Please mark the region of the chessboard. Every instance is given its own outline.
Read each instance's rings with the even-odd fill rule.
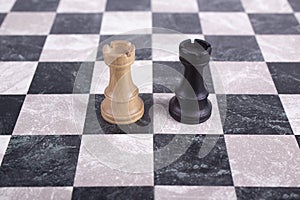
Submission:
[[[79,199],[120,200],[146,200],[150,199],[163,200],[235,199],[239,200],[262,199],[300,199],[300,2],[296,0],[174,0],[170,1],[154,0],[0,0],[0,196],[0,200],[44,200],[48,199],[63,200]],[[103,92],[109,81],[109,68],[103,63],[102,46],[115,39],[131,41],[136,47],[136,58],[132,68],[133,81],[137,85],[145,106],[144,116],[134,124],[118,126],[107,123],[100,114],[100,105],[104,97]],[[206,122],[196,125],[181,124],[169,116],[168,102],[182,78],[183,68],[178,57],[178,46],[181,41],[195,38],[207,40],[212,46],[211,60],[203,75],[209,91],[209,98],[212,103],[212,115]]]

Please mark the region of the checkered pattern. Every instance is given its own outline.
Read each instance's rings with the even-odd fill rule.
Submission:
[[[0,199],[132,199],[155,199],[160,200],[183,199],[300,199],[300,4],[298,0],[184,0],[161,1],[157,0],[0,0],[0,195]],[[188,38],[199,38],[207,40],[213,45],[212,60],[204,73],[213,106],[211,119],[201,125],[184,125],[173,120],[168,113],[168,101],[173,95],[174,89],[182,77],[183,68],[178,59],[178,42]],[[136,44],[136,60],[132,68],[132,75],[145,103],[145,115],[137,123],[127,126],[119,126],[106,123],[101,117],[100,108],[104,90],[109,80],[109,72],[103,61],[102,46],[113,39],[127,39]],[[207,143],[214,145],[208,151]],[[175,156],[174,160],[168,159]]]

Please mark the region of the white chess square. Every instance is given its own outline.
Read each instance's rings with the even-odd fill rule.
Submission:
[[[197,0],[185,0],[184,2],[181,0],[174,0],[170,1],[160,0],[152,0],[152,11],[155,12],[168,12],[177,13],[198,12],[198,7]]]
[[[106,2],[107,0],[65,0],[61,0],[58,7],[57,12],[60,13],[95,13],[102,12],[105,10]]]
[[[298,13],[295,13],[295,15],[300,25],[300,12],[296,12]]]
[[[0,0],[0,12],[1,12],[5,13],[10,11],[16,0]]]
[[[288,0],[273,0],[269,1],[263,0],[241,0],[245,10],[248,13],[292,13],[293,11],[289,3],[288,4]]]

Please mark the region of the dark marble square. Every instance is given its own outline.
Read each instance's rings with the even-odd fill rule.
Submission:
[[[300,25],[294,14],[249,14],[249,17],[252,24],[252,26],[256,34],[299,34],[300,32]]]
[[[151,0],[128,0],[124,1],[116,0],[108,0],[106,6],[106,11],[150,11],[151,9]]]
[[[0,95],[0,135],[11,135],[15,126],[17,120],[22,106],[24,101],[25,97],[24,95]]]
[[[167,29],[181,33],[190,34],[201,34],[202,32],[199,18],[198,14],[194,14],[182,13],[178,14],[168,13],[153,13],[152,17],[153,19],[153,26],[156,28],[162,28]],[[158,29],[154,29],[154,33],[166,33],[166,31]]]
[[[0,36],[0,61],[38,61],[46,38],[45,36]]]
[[[100,111],[100,107],[101,103],[104,99],[104,95],[96,94],[97,95],[91,94],[89,100],[83,134],[109,134],[138,133],[143,133],[143,134],[147,133],[152,134],[153,132],[153,110],[151,109],[153,105],[153,94],[141,94],[139,95],[144,102],[144,114],[142,118],[136,122],[128,125],[118,125],[109,123],[104,120],[101,115]]]
[[[135,54],[135,60],[151,60],[152,58],[152,40],[151,35],[146,35],[140,34],[142,35],[114,35],[116,36],[108,35],[101,35],[100,39],[100,43],[98,48],[97,59],[99,61],[103,60],[103,56],[102,49],[105,44],[109,44],[112,42],[110,41],[119,40],[126,40],[132,42],[135,46],[136,49]]]
[[[92,78],[94,63],[90,62],[85,63],[77,62],[58,63],[56,62],[48,62],[44,63],[39,63],[39,64],[35,73],[28,93],[33,94],[61,94],[84,93],[89,93]]]
[[[278,135],[293,134],[293,133],[283,107],[279,98],[277,95],[217,95],[220,113],[222,119],[224,119],[223,124],[223,129],[225,134],[254,134],[267,135],[274,134]]]
[[[226,148],[224,138],[224,136],[218,135],[178,135],[158,134],[154,136],[154,148],[155,150],[154,155],[155,175],[154,180],[156,185],[179,185],[224,186],[232,186],[233,182]]]
[[[101,23],[102,19],[102,14],[57,14],[53,25],[51,30],[51,34],[99,34],[100,32]]]
[[[52,136],[49,135],[45,136],[12,136],[11,138],[0,168],[0,187],[17,186],[72,186],[75,174],[81,139],[80,136]]]
[[[174,93],[175,89],[179,84],[182,78],[184,78],[183,74],[184,72],[184,66],[179,62],[170,62],[166,61],[160,62],[155,61],[154,63],[153,61],[153,92],[156,93]],[[209,67],[205,67],[203,73],[203,77],[207,86],[207,88],[210,93],[214,93],[214,89],[211,75]]]
[[[1,13],[0,14],[0,27],[2,23],[3,22],[6,15],[7,14]]]
[[[300,149],[300,135],[296,135],[296,139],[298,143]]]
[[[267,63],[268,67],[277,90],[279,94],[300,94],[300,63]]]
[[[200,12],[201,11],[210,11],[225,12],[240,11],[244,11],[242,4],[240,0],[198,0],[198,4]]]
[[[205,36],[206,40],[212,45],[212,60],[217,61],[264,61],[263,57],[255,37],[253,36]]]
[[[17,0],[12,9],[12,11],[56,11],[57,7],[59,3],[59,0]]]
[[[291,6],[294,11],[299,12],[300,10],[300,4],[299,0],[288,0]]]
[[[73,189],[72,200],[110,200],[108,199],[117,200],[153,200],[154,198],[154,191],[153,187],[140,186],[138,187],[76,187]]]
[[[291,187],[292,188],[284,187],[236,187],[235,190],[236,190],[237,200],[259,200],[257,199],[264,200],[295,200],[300,199],[300,190],[299,188]]]

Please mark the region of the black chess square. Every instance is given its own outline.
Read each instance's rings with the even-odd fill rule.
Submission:
[[[0,36],[0,61],[38,61],[46,38],[45,36]]]
[[[57,14],[54,23],[52,27],[51,34],[99,34],[102,20],[102,14]]]
[[[296,135],[296,139],[298,143],[300,149],[300,135]]]
[[[93,71],[94,63],[92,62],[83,63],[79,62],[68,62],[64,63],[54,62],[46,62],[44,63],[39,63],[39,64],[35,73],[28,93],[31,94],[61,94],[84,93],[89,93]]]
[[[52,136],[48,135],[44,136],[40,135],[34,136],[12,136],[11,138],[0,168],[0,187],[21,186],[72,186],[73,184],[81,140],[80,136]]]
[[[25,98],[25,96],[21,95],[0,95],[0,135],[8,135],[12,134],[14,128],[20,112],[22,106]]]
[[[174,93],[177,86],[179,86],[180,82],[184,77],[183,75],[184,71],[184,66],[179,62],[173,61],[175,62],[169,61],[154,61],[153,64],[153,92],[156,93]],[[214,93],[214,89],[212,81],[212,79],[209,67],[205,67],[204,69],[203,76],[205,82],[208,90],[210,93]]]
[[[128,0],[124,1],[114,0],[108,0],[106,6],[106,11],[150,11],[151,9],[151,0]]]
[[[140,35],[118,35],[114,36],[110,35],[101,35],[100,39],[100,43],[98,48],[97,59],[98,61],[103,60],[103,56],[102,49],[104,45],[109,44],[114,40],[126,40],[132,42],[135,46],[136,50],[135,51],[135,60],[151,60],[152,58],[152,40],[151,35],[146,35],[142,34]]]
[[[57,7],[59,3],[59,0],[17,0],[12,9],[12,11],[40,11],[38,12],[47,11],[56,11]]]
[[[141,186],[136,187],[132,186],[130,187],[75,187],[73,191],[72,200],[91,199],[109,199],[128,200],[126,199],[135,200],[153,200],[154,198],[154,189],[153,187]]]
[[[249,14],[249,17],[252,24],[252,26],[256,34],[300,34],[300,25],[298,21],[294,15],[292,14]]]
[[[217,61],[264,61],[263,56],[261,52],[255,37],[253,36],[205,36],[205,38],[212,46],[212,60]]]
[[[299,0],[288,0],[292,8],[295,12],[299,12],[300,10],[300,5]]]
[[[198,4],[200,12],[201,11],[208,11],[225,12],[240,11],[244,11],[242,4],[240,0],[208,0],[210,1],[204,0],[198,0]]]
[[[0,27],[5,18],[6,14],[2,13],[0,13]]]
[[[299,83],[300,77],[300,63],[267,63],[269,69],[277,90],[279,94],[300,94],[300,81]]]
[[[122,125],[112,124],[105,121],[102,117],[100,111],[101,102],[104,100],[104,95],[97,94],[95,95],[91,94],[89,100],[87,111],[84,128],[83,134],[111,134],[138,133],[142,133],[147,134],[145,133],[153,134],[153,110],[151,109],[153,105],[153,94],[139,94],[144,103],[144,114],[142,118],[136,122],[128,125]]]
[[[280,100],[277,95],[217,95],[220,113],[223,120],[223,130],[225,134],[248,134],[269,135],[273,134],[276,135],[281,134],[279,135],[293,134],[292,130],[285,112]]]
[[[233,184],[226,147],[225,145],[224,136],[218,135],[179,135],[157,134],[154,137],[154,145],[155,153],[154,151],[155,173],[155,185],[190,185],[197,186],[195,185],[208,186],[232,186]],[[174,152],[180,152],[180,155],[172,153]],[[206,145],[206,149],[202,147]]]
[[[194,13],[189,14],[187,13],[176,13],[178,14],[172,13],[153,13],[152,17],[153,19],[153,27],[157,28],[159,29],[154,29],[154,33],[167,33],[171,32],[163,29],[166,29],[177,32],[181,33],[190,34],[201,34],[202,32],[199,18],[198,14]]]

